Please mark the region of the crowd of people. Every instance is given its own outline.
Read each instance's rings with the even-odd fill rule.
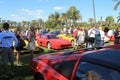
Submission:
[[[101,27],[95,26],[92,27],[88,29],[83,30],[82,28],[76,28],[73,32],[75,43],[76,46],[81,46],[83,44],[87,45],[84,47],[88,48],[97,47],[102,47],[104,44],[104,40],[105,34]]]
[[[86,48],[99,47],[101,47],[105,45],[103,44],[107,41],[110,41],[112,39],[113,42],[114,40],[114,44],[119,44],[120,42],[120,27],[119,27],[114,30],[109,29],[107,28],[103,28],[96,25],[94,25],[90,28],[85,29],[81,27],[72,28],[71,26],[69,29],[63,28],[61,32],[62,33],[70,34],[71,36],[71,33],[74,38],[74,48],[77,49],[75,48],[80,47],[84,44]]]
[[[27,39],[29,43],[28,42],[28,46],[27,49],[30,50],[31,54],[31,58],[32,57],[34,56],[33,51],[33,49],[34,51],[36,47],[35,44],[35,40],[36,34],[40,34],[42,30],[37,29],[36,31],[34,27],[35,26],[31,26],[29,30],[28,29],[24,30],[21,27],[21,26],[16,27],[15,31],[14,29],[14,32],[9,29],[9,25],[8,23],[4,23],[3,26],[3,28],[1,32],[0,33],[0,41],[2,49],[0,54],[1,58],[3,71],[3,75],[1,76],[6,77],[7,77],[8,73],[12,74],[13,76],[14,74],[14,60],[15,62],[14,56],[13,49],[16,49],[17,51],[16,58],[17,66],[20,66],[21,64],[20,59],[20,55],[21,51],[25,45],[24,40]],[[74,40],[74,48],[77,49],[76,47],[80,46],[84,44],[85,44],[85,47],[88,48],[96,47],[100,47],[104,46],[105,35],[107,34],[105,30],[102,29],[102,27],[99,27],[95,25],[94,26],[88,29],[84,29],[81,27],[74,27],[76,28],[70,27],[69,29],[63,28],[61,31],[61,33],[67,34],[73,36]],[[120,27],[118,27],[114,32],[113,30],[114,40],[115,38],[114,43],[115,44],[119,44],[120,42]],[[11,70],[9,73],[8,68],[8,64],[7,62],[9,61],[11,65]],[[48,32],[50,32],[50,30],[45,30]]]

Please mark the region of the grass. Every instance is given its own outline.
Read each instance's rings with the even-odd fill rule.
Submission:
[[[34,80],[31,72],[30,65],[31,55],[28,53],[24,54],[21,54],[20,57],[21,62],[23,66],[16,66],[16,60],[15,63],[15,75],[14,79],[11,77],[9,77],[11,78],[6,80]],[[44,51],[40,53],[36,53],[35,56],[42,54],[50,53],[54,52],[63,51],[63,50],[48,50],[47,48],[41,47],[40,48],[44,50]],[[0,75],[2,75],[2,71],[1,66],[0,64]],[[70,49],[66,49],[64,50],[69,50]],[[4,80],[5,79],[0,79],[0,80]],[[15,56],[16,58],[16,53]],[[8,67],[10,67],[9,65]],[[72,48],[71,47],[71,49],[72,49]]]
[[[16,66],[16,61],[15,64],[15,75],[14,79],[12,79],[11,75],[10,77],[11,78],[6,80],[34,80],[33,79],[32,74],[30,68],[30,55],[28,54],[23,54],[25,55],[21,55],[21,61],[23,65],[24,66]],[[0,68],[1,72],[0,70],[0,76],[2,74],[1,70],[2,71]],[[8,67],[10,67],[9,65]],[[0,80],[1,80],[1,79],[0,78]],[[3,79],[2,78],[2,80],[3,80]]]
[[[8,80],[34,80],[31,72],[30,65],[30,59],[31,55],[28,53],[26,54],[22,54],[21,57],[21,61],[23,65],[24,66],[16,66],[16,60],[15,63],[15,75],[14,79],[11,77],[10,78],[12,79],[6,79]],[[64,50],[48,50],[47,48],[40,47],[44,50],[44,52],[38,53],[35,54],[35,56],[42,54],[54,52],[63,51]],[[108,42],[110,43],[105,43],[105,45],[109,45],[114,43],[112,42]],[[64,51],[73,50],[73,48],[69,49],[63,49],[65,50]],[[1,65],[0,66],[0,76],[2,74]],[[0,79],[0,80],[4,80],[5,79]],[[15,55],[16,57],[16,54]],[[9,66],[8,65],[8,67],[9,67]]]

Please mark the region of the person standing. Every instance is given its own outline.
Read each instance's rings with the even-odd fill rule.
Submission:
[[[94,47],[95,43],[95,31],[96,33],[95,28],[96,26],[95,25],[90,29],[88,30],[88,34],[89,40],[88,38],[87,48],[90,48]]]
[[[14,32],[18,40],[18,44],[16,48],[17,53],[16,54],[16,62],[17,66],[22,66],[20,60],[20,58],[21,50],[22,52],[24,45],[25,47],[25,43],[21,33],[22,31],[21,26],[17,26],[15,31]]]
[[[75,28],[73,31],[74,43],[74,49],[77,49],[77,45],[78,47],[77,42],[77,34],[79,30],[79,28]]]
[[[96,26],[95,29],[95,43],[94,47],[100,47],[101,43],[101,36],[100,31],[98,26]]]
[[[120,27],[119,27],[115,30],[114,35],[114,39],[115,37],[114,44],[117,45],[115,44],[120,44],[120,40],[119,42],[120,38]]]
[[[85,44],[85,48],[87,48],[90,36],[89,38],[88,33],[89,28],[85,28],[87,29],[84,29],[85,37],[84,41],[86,45]]]
[[[99,27],[101,38],[99,47],[105,46],[104,45],[105,33],[102,28],[103,27]]]
[[[77,43],[80,48],[82,48],[82,44],[84,44],[85,37],[85,33],[83,29],[81,28],[80,28],[77,34]]]
[[[7,74],[9,73],[6,73],[10,71],[8,71],[8,63],[7,65],[8,60],[9,60],[11,67],[11,72],[10,73],[13,75],[14,75],[14,62],[15,60],[13,50],[17,45],[18,43],[18,41],[14,33],[10,31],[9,30],[9,24],[8,23],[4,23],[3,26],[4,32],[3,30],[0,34],[0,41],[2,45],[1,44],[2,48],[1,58],[2,62],[3,74],[2,76],[5,78],[9,77],[8,76]],[[15,42],[14,46],[13,47],[13,42]]]
[[[35,35],[35,30],[34,26],[31,26],[29,31],[28,34],[28,42],[29,40],[28,47],[28,51],[29,49],[31,53],[31,57],[33,57],[34,56],[33,51],[34,50],[36,49],[35,41],[35,37],[36,33]]]

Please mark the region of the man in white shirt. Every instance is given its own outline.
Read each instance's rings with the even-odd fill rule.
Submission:
[[[95,33],[95,26],[92,27],[92,28],[88,30],[88,34],[89,40],[88,41],[87,48],[90,48],[94,46]]]

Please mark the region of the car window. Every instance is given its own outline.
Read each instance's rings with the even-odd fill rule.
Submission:
[[[51,39],[56,39],[56,35],[51,35]]]
[[[69,79],[70,79],[71,75],[75,65],[76,61],[77,60],[73,60],[71,61],[67,61],[61,62],[55,65],[54,66],[53,68],[58,72]]]
[[[86,62],[81,62],[80,65],[79,65],[75,75],[75,80],[120,80],[120,72],[116,71],[117,70],[110,69],[110,68],[99,65]]]
[[[56,39],[56,35],[48,35],[47,38],[50,39]]]

